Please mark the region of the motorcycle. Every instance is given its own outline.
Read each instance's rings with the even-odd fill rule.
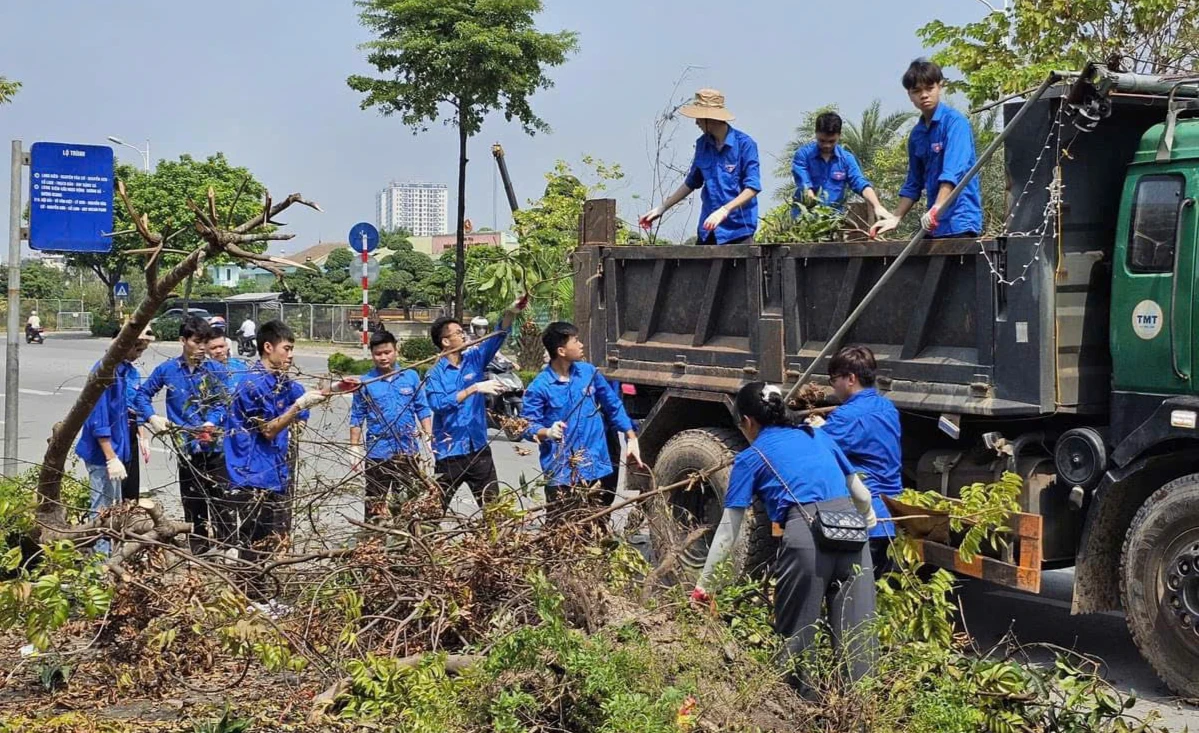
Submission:
[[[248,337],[238,333],[238,345],[237,350],[239,356],[253,356],[257,355],[257,349],[254,337]]]
[[[35,327],[26,326],[25,333],[25,339],[27,344],[35,343],[40,344],[44,344],[43,327]]]
[[[508,439],[515,442],[522,439],[521,433],[511,427],[504,427],[505,419],[519,419],[523,403],[524,385],[519,376],[514,362],[498,352],[485,369],[487,377],[500,382],[506,388],[503,393],[488,397],[486,406],[488,426],[498,430],[502,430]]]

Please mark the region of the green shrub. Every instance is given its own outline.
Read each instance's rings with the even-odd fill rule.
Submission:
[[[540,372],[536,370],[519,370],[517,374],[526,388]]]
[[[172,318],[160,318],[156,319],[152,327],[152,332],[159,341],[173,341],[178,340],[182,324],[182,319]]]
[[[367,373],[373,366],[373,361],[370,359],[357,359],[348,355],[339,352],[335,352],[328,357],[327,367],[330,372],[341,375],[361,375]]]
[[[94,337],[103,337],[110,338],[116,335],[122,325],[111,312],[105,312],[93,311],[92,314],[90,331]]]
[[[418,337],[406,339],[402,342],[399,350],[401,358],[408,363],[412,363],[430,359],[438,353],[431,340],[423,337]]]

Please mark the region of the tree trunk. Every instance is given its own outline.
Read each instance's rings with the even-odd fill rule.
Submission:
[[[465,246],[465,213],[466,209],[465,194],[465,186],[467,162],[467,151],[468,133],[462,119],[462,112],[459,111],[458,120],[459,142],[459,161],[456,242],[455,290],[454,307],[454,317],[462,320],[464,311]]]

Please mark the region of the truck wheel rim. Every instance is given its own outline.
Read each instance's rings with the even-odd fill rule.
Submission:
[[[1162,556],[1160,604],[1164,615],[1175,620],[1173,626],[1178,636],[1192,652],[1199,654],[1199,528],[1181,533],[1169,546]]]

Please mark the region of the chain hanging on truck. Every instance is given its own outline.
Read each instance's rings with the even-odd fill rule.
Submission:
[[[1022,267],[1019,275],[1009,279],[1006,275],[1004,266],[992,259],[980,239],[980,250],[993,276],[1000,285],[1011,286],[1026,280],[1028,271],[1039,259],[1044,245],[1057,231],[1057,221],[1060,213],[1064,188],[1059,164],[1063,154],[1061,140],[1064,127],[1063,107],[1059,105],[1055,119],[1035,160],[1020,194],[1013,206],[1005,224],[1002,237],[1021,237],[1036,238],[1032,256]],[[1028,198],[1037,175],[1049,151],[1053,151],[1053,174],[1051,182],[1046,188],[1048,194],[1039,225],[1031,231],[1011,231],[1011,226],[1022,206]]]

